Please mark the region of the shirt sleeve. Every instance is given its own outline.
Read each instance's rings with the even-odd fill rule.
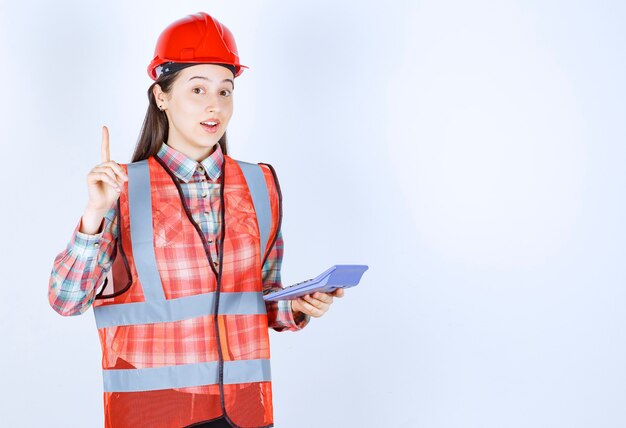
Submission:
[[[48,294],[49,305],[58,313],[65,316],[84,314],[94,301],[98,287],[102,283],[113,261],[115,247],[117,239],[117,204],[114,204],[106,213],[101,226],[102,230],[98,233],[92,235],[83,233],[79,231],[82,221],[81,217],[66,248],[55,257],[49,281]]]
[[[305,327],[310,320],[310,316],[299,312],[295,318],[291,308],[291,300],[281,300],[279,301],[265,301],[269,327],[277,331],[297,331]],[[263,287],[264,293],[276,290],[282,288],[281,279],[281,268],[284,244],[281,231],[279,230],[276,241],[265,262],[262,269]]]

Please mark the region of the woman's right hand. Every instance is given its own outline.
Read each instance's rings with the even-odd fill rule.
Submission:
[[[102,144],[100,151],[102,158],[102,162],[92,168],[87,175],[87,187],[89,191],[89,201],[86,206],[95,211],[100,211],[109,209],[120,196],[124,183],[128,178],[121,167],[114,161],[110,160],[109,149],[109,131],[106,126],[102,126]]]
[[[120,196],[122,187],[128,178],[123,169],[114,161],[110,160],[109,141],[109,135],[107,127],[103,126],[102,134],[101,153],[101,158],[102,162],[91,169],[87,176],[87,180],[89,200],[83,216],[80,231],[84,233],[95,234],[99,228],[103,218],[107,211]]]

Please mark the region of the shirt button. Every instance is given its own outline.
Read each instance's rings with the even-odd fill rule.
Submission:
[[[216,261],[213,262],[213,263],[215,267],[218,267],[219,263]]]
[[[201,166],[199,166],[196,168],[198,172],[202,174],[203,172],[204,174],[204,168]]]
[[[97,248],[99,247],[99,243],[97,242],[96,242],[92,245]]]
[[[206,192],[201,194],[202,198],[206,198],[208,196],[208,192],[207,194]]]
[[[210,244],[214,243],[213,242],[213,240],[209,239],[208,242]]]

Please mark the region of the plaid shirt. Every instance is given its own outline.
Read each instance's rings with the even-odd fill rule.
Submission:
[[[75,227],[72,237],[65,250],[56,256],[50,277],[48,294],[50,306],[61,315],[76,315],[84,313],[92,304],[99,287],[102,283],[113,262],[113,254],[117,239],[117,204],[113,204],[103,218],[104,226],[101,232],[91,235],[80,232],[82,218]],[[189,158],[180,152],[163,143],[157,155],[177,177],[194,220],[198,223],[208,242],[218,243],[222,225],[219,216],[221,202],[220,194],[221,171],[224,160],[223,154],[218,144],[214,152],[200,163]],[[277,331],[302,329],[308,322],[311,317],[301,314],[295,320],[288,300],[277,302],[266,302],[269,326]],[[281,287],[280,271],[283,253],[283,238],[279,230],[276,242],[262,268],[263,290]],[[211,247],[212,254],[217,254],[217,245]]]

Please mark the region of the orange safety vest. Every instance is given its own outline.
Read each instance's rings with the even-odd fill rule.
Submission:
[[[102,349],[105,424],[106,428],[178,428],[224,416],[234,427],[273,427],[273,418],[268,321],[262,294],[263,289],[261,268],[275,241],[281,222],[280,190],[273,169],[268,165],[245,164],[226,156],[222,171],[221,198],[221,242],[208,242],[186,205],[181,188],[174,175],[157,156],[122,166],[129,176],[118,201],[118,239],[115,258],[107,282],[93,304]],[[270,219],[262,226],[261,211]],[[215,245],[219,245],[219,257],[215,260]],[[250,182],[256,175],[256,184]]]

